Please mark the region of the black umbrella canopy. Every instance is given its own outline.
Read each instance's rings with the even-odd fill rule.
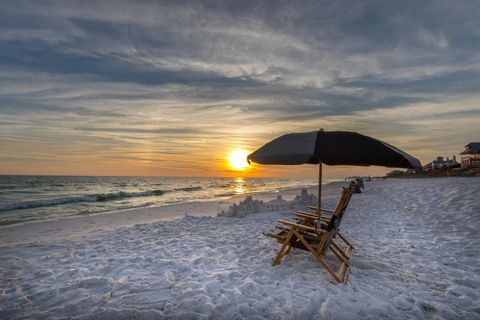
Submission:
[[[345,165],[368,166],[374,165],[379,166],[420,169],[421,165],[419,160],[397,148],[387,143],[371,137],[354,132],[342,131],[325,131],[321,130],[311,132],[286,134],[269,142],[248,156],[248,160],[261,164],[295,165],[308,163],[313,164],[324,163],[328,165]]]
[[[261,164],[294,165],[310,163],[319,165],[319,180],[317,208],[321,208],[322,190],[322,163],[329,165],[346,165],[367,166],[374,165],[381,166],[420,169],[421,165],[419,160],[391,145],[371,137],[354,132],[342,131],[328,131],[321,130],[311,132],[286,134],[269,142],[251,154],[247,158],[250,163],[252,161]],[[321,211],[317,209],[318,219],[317,228],[320,223]]]

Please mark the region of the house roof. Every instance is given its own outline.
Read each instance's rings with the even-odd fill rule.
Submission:
[[[480,153],[480,142],[473,142],[468,144],[464,147],[468,148],[468,150],[466,150],[460,153],[461,154],[473,154]]]
[[[421,168],[425,168],[424,169],[432,167],[432,162],[430,162],[426,164]]]

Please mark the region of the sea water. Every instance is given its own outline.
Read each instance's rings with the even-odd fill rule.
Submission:
[[[50,219],[59,219],[73,216],[97,214],[133,208],[159,206],[182,202],[218,200],[237,195],[261,192],[274,192],[285,189],[309,186],[317,184],[315,179],[272,179],[250,178],[194,178],[172,177],[111,177],[89,176],[0,176],[0,226]]]

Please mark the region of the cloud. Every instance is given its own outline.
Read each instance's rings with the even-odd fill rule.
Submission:
[[[122,133],[142,133],[165,134],[172,134],[176,135],[187,134],[197,134],[201,132],[199,129],[189,128],[157,128],[153,129],[139,128],[121,128],[117,127],[113,128],[86,127],[85,127],[75,127],[74,129],[76,130],[94,132]]]
[[[56,153],[55,162],[74,163],[80,158],[98,164],[114,161],[116,171],[125,161],[137,174],[160,174],[183,173],[215,175],[228,150],[239,147],[251,150],[285,131],[314,130],[318,128],[356,130],[386,139],[427,160],[439,151],[450,153],[474,138],[475,132],[463,126],[461,121],[472,124],[480,119],[477,93],[480,86],[480,38],[479,3],[474,1],[437,1],[382,3],[370,1],[330,1],[284,2],[258,1],[226,2],[204,1],[195,3],[172,1],[153,2],[101,1],[90,3],[79,1],[1,2],[0,44],[0,149],[6,150],[0,160],[13,169],[15,156],[23,162],[41,160],[44,165]],[[195,162],[188,171],[179,157],[182,152],[194,155]],[[147,149],[149,154],[137,155]]]

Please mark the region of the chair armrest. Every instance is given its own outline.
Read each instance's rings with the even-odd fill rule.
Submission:
[[[284,241],[285,239],[285,237],[283,237],[277,234],[271,233],[261,233],[265,236],[273,238],[279,240]]]
[[[295,213],[293,214],[298,214],[296,213],[301,214],[307,216],[315,217],[318,218],[318,214],[310,212],[300,211],[301,210],[297,210],[293,212]]]
[[[334,211],[326,209],[320,208],[320,211],[328,212],[330,213],[334,213]],[[318,210],[318,208],[313,206],[307,206],[307,208],[315,210]]]
[[[313,219],[319,219],[318,215],[307,213],[300,211],[296,211],[295,210],[294,215],[302,218]],[[322,221],[328,222],[331,220],[325,217],[320,217],[321,222]]]
[[[283,224],[288,225],[295,228],[304,230],[316,233],[320,232],[324,233],[325,231],[326,230],[318,229],[313,227],[307,226],[293,222],[284,220],[279,220],[277,221]]]

